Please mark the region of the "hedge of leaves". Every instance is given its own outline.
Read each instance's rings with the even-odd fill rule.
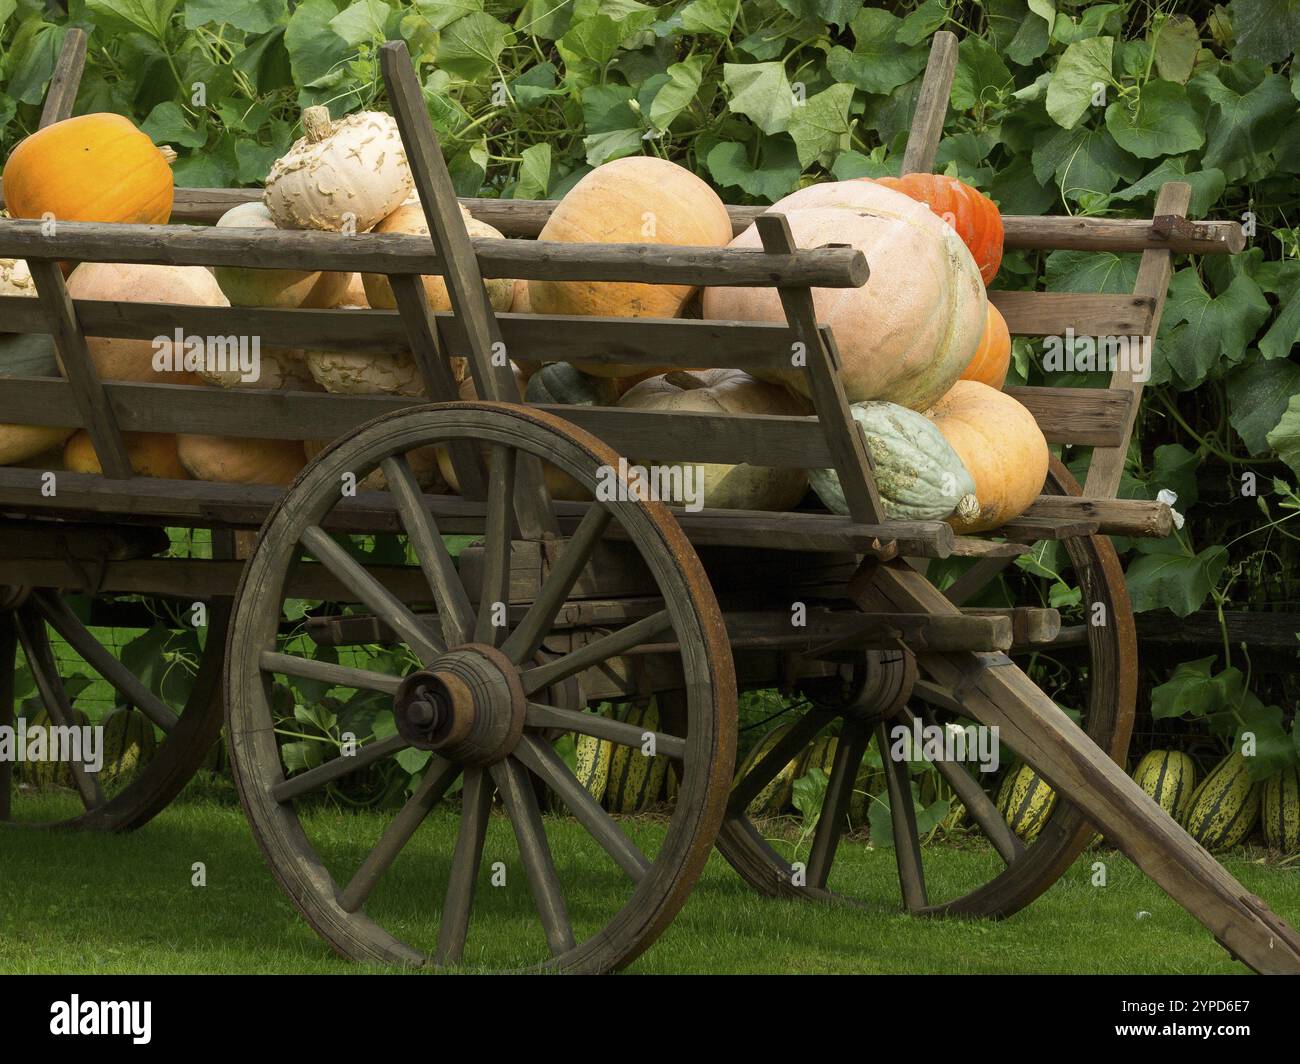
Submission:
[[[48,15],[34,0],[0,0],[0,152],[31,130],[66,26],[78,24],[91,31],[90,57],[77,108],[132,114],[156,140],[177,147],[179,185],[256,184],[293,139],[300,108],[325,101],[336,114],[383,101],[374,49],[385,39],[404,38],[416,59],[429,107],[461,194],[557,198],[591,167],[627,154],[651,153],[677,160],[712,181],[731,202],[769,202],[808,181],[896,173],[931,35],[943,27],[961,36],[960,55],[938,167],[980,187],[1013,214],[1149,215],[1161,182],[1176,178],[1192,185],[1192,216],[1238,220],[1252,233],[1250,251],[1232,259],[1181,260],[1173,277],[1124,494],[1148,496],[1173,489],[1188,523],[1172,540],[1121,543],[1137,611],[1291,607],[1299,600],[1296,538],[1288,521],[1300,511],[1300,367],[1293,353],[1300,331],[1300,82],[1294,64],[1300,21],[1297,0],[1234,0],[1226,5],[1141,2],[1079,4],[1050,0],[874,4],[840,0],[690,0],[654,6],[631,0],[417,0],[301,0],[72,0],[68,16]],[[1298,691],[1289,676],[1251,676],[1247,652],[1226,639],[1219,653],[1149,678],[1156,716],[1200,716],[1221,736],[1249,728],[1262,738],[1261,775],[1295,758],[1300,731],[1289,726]],[[1009,253],[996,286],[1086,292],[1129,290],[1137,272],[1137,255]],[[1017,340],[1014,377],[1034,383],[1104,383],[1102,375],[1044,373],[1036,346]]]

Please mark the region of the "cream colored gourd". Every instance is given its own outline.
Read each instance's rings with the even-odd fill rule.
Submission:
[[[724,203],[706,183],[682,166],[653,156],[632,156],[605,163],[583,177],[555,207],[537,239],[569,243],[630,243],[722,247],[731,239],[732,226]],[[528,287],[531,312],[542,314],[627,317],[676,317],[696,290],[693,286],[614,282],[531,280]],[[581,370],[600,376],[627,377],[639,371],[635,364],[578,364]]]
[[[976,381],[959,380],[926,414],[945,437],[973,479],[980,508],[978,516],[968,520],[956,515],[948,519],[956,530],[963,533],[992,530],[1021,515],[1041,493],[1049,466],[1049,448],[1032,414],[1012,396]]]
[[[191,476],[199,480],[229,483],[258,484],[285,486],[291,483],[306,463],[302,442],[291,440],[250,439],[200,435],[179,435],[177,439],[177,450],[180,463]]]
[[[631,387],[616,404],[625,409],[699,413],[718,416],[735,414],[802,415],[808,413],[807,405],[783,389],[731,368],[688,371],[676,371],[650,378]],[[704,463],[696,465],[702,472],[703,506],[723,509],[784,510],[793,508],[807,491],[807,474],[800,469]],[[636,456],[636,462],[645,466],[656,461],[653,456]],[[684,469],[689,463],[674,463]]]
[[[254,376],[246,380],[246,373],[241,367],[205,368],[198,371],[198,376],[206,383],[226,388],[287,391],[322,391],[322,386],[316,382],[305,361],[305,353],[302,349],[269,346],[259,349]]]
[[[391,233],[415,235],[428,237],[429,230],[422,206],[417,202],[401,206],[374,227],[374,233]],[[362,279],[369,306],[378,309],[396,309],[396,302],[387,276],[381,273],[363,273]],[[514,297],[514,281],[506,278],[489,278],[484,281],[492,307],[498,312],[510,310]],[[446,311],[451,309],[451,300],[444,280],[441,276],[429,275],[422,278],[430,310]],[[462,205],[460,211],[470,237],[502,238],[500,231],[473,218]]]
[[[188,479],[188,475],[179,460],[177,438],[174,434],[139,432],[122,433],[131,468],[139,476],[170,479]],[[102,474],[102,465],[86,430],[79,430],[69,438],[64,448],[63,457],[65,468],[74,472]]]
[[[267,307],[288,309],[307,308],[330,308],[342,301],[353,274],[333,272],[260,269],[248,267],[217,266],[211,269],[222,291],[233,306]],[[266,206],[262,202],[250,201],[231,208],[216,223],[218,228],[279,229]]]
[[[25,260],[19,259],[0,259],[0,295],[37,297],[35,284]]]
[[[849,402],[879,399],[922,410],[942,396],[958,378],[976,350],[986,322],[986,293],[976,264],[958,235],[922,203],[868,181],[850,181],[807,186],[768,209],[785,213],[798,248],[814,248],[830,244],[849,244],[864,253],[870,268],[870,279],[860,288],[813,290],[818,319],[832,327],[843,367],[840,374]],[[703,299],[704,318],[785,322],[779,293],[771,287],[706,289]],[[765,371],[761,376],[779,381],[804,395],[810,395],[804,371]],[[762,246],[755,226],[748,227],[730,246],[757,249]]]
[[[330,231],[367,231],[398,208],[412,192],[413,183],[396,121],[382,112],[360,112],[332,121],[325,106],[305,108],[302,117],[305,134],[272,166],[268,175],[263,201],[276,225],[285,229],[310,229]]]
[[[145,302],[208,306],[229,306],[228,302],[210,271],[202,266],[184,267],[166,265],[83,262],[69,276],[67,287],[73,299],[118,302]],[[176,345],[171,338],[156,343],[152,340],[93,337],[87,337],[87,345],[98,375],[103,379],[185,384],[201,383],[196,374],[186,369],[185,345]]]

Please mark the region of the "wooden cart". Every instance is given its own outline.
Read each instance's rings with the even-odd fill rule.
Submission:
[[[1012,835],[979,780],[956,761],[936,767],[992,844],[987,883],[950,886],[925,875],[905,763],[884,760],[902,902],[911,913],[1001,916],[1016,912],[1059,878],[1100,829],[1238,958],[1260,972],[1300,972],[1300,938],[1165,815],[1123,772],[1137,683],[1133,619],[1110,535],[1168,535],[1172,514],[1161,504],[1114,499],[1141,386],[1119,371],[1107,389],[1014,388],[1053,442],[1094,448],[1084,489],[1054,460],[1042,497],[1017,521],[984,537],[956,536],[946,523],[888,521],[836,373],[835,336],[816,321],[810,289],[864,284],[867,264],[852,248],[794,249],[785,218],[733,207],[736,230],[757,222],[762,251],[469,239],[404,44],[389,43],[381,65],[433,238],[62,223],[47,237],[38,221],[0,221],[0,256],[28,259],[40,299],[0,298],[4,330],[53,333],[67,379],[5,379],[0,386],[0,422],[86,427],[106,475],[0,468],[0,714],[10,723],[17,643],[55,723],[72,719],[47,625],[166,734],[159,755],[133,783],[113,792],[76,766],[77,811],[51,816],[0,767],[0,819],[70,826],[121,830],[139,825],[175,796],[218,736],[222,685],[233,772],[252,827],[278,880],[301,913],[337,951],[370,962],[598,971],[616,969],[644,951],[683,905],[715,843],[748,883],[768,895],[859,904],[852,871],[872,856],[843,832],[867,743],[898,722],[966,720],[1000,728],[1002,741],[1049,781],[1064,799],[1032,845]],[[198,335],[258,334],[264,343],[414,355],[433,405],[396,397],[212,389],[98,380],[83,337],[153,337],[181,327]],[[992,293],[1015,335],[1154,335],[1175,252],[1218,253],[1241,247],[1234,225],[1186,221],[1187,185],[1165,185],[1153,219],[1006,218],[1010,247],[1143,252],[1133,294]],[[803,345],[816,417],[725,416],[521,404],[499,345],[514,358],[787,369],[793,344]],[[258,310],[70,300],[58,262],[71,260],[377,271],[389,275],[398,311]],[[553,502],[545,488],[544,463],[593,489],[619,458],[836,468],[851,513],[678,511],[654,501]],[[485,276],[779,287],[787,323],[562,318],[493,313],[482,285]],[[183,432],[270,439],[334,438],[289,489],[133,477],[121,432]],[[277,675],[391,698],[398,733],[306,771],[285,770],[271,702]],[[178,716],[98,642],[91,627],[125,623],[152,598],[209,603],[206,647],[190,701]],[[551,743],[561,733],[587,734],[670,759],[678,793],[670,816],[658,822],[612,818],[577,781]],[[820,817],[800,859],[747,815],[752,798],[798,753],[828,729],[839,736]],[[432,752],[415,791],[377,839],[358,838],[360,819],[296,801],[406,748]],[[738,689],[777,687],[805,694],[809,708],[774,747],[734,782]],[[292,597],[353,604],[349,613],[307,620],[319,644],[389,643],[410,668],[388,674],[286,651],[284,603]],[[909,171],[932,167],[956,55],[952,35],[937,35],[904,163]],[[470,200],[472,210],[513,238],[537,235],[551,203]],[[423,495],[406,455],[434,444],[449,448],[463,494]],[[1038,549],[1083,593],[1075,624],[1063,624],[1034,568],[1009,564]],[[331,533],[400,533],[414,565],[365,566]],[[44,117],[70,114],[85,40],[70,32]],[[176,218],[209,222],[249,190],[179,190]],[[658,732],[583,711],[593,703],[657,697]],[[164,557],[163,526],[214,529],[211,559]],[[1026,601],[999,609],[964,606],[1001,573],[1013,576]],[[458,402],[449,357],[468,358],[481,402]],[[430,313],[420,281],[428,273],[445,277],[454,312]],[[591,846],[573,848],[573,826],[540,813],[549,791],[586,832]],[[261,527],[247,560],[232,557],[231,531]],[[454,562],[442,537],[459,532],[481,537]],[[93,597],[90,626],[62,598],[73,591]],[[340,490],[380,469],[388,490]],[[943,591],[930,578],[942,564],[963,569]],[[428,814],[459,783],[459,806]],[[792,604],[807,606],[807,625],[791,626]]]

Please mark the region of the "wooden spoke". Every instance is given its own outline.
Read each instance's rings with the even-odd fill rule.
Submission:
[[[17,632],[40,695],[49,717],[56,725],[68,728],[74,727],[76,719],[72,706],[60,677],[44,626],[44,621],[30,604],[20,609],[17,614]],[[86,809],[93,810],[103,805],[104,796],[98,780],[80,761],[71,761],[70,766],[76,788]]]
[[[402,524],[434,596],[446,646],[456,646],[469,641],[474,625],[473,610],[449,552],[424,501],[422,492],[405,456],[394,456],[384,460],[381,465]]]
[[[320,789],[332,782],[375,763],[404,749],[409,745],[399,734],[365,744],[354,755],[338,757],[322,765],[284,780],[271,789],[272,797],[279,802],[287,802],[297,797]]]
[[[16,660],[17,637],[12,614],[4,610],[0,615],[0,727],[11,727],[14,722],[14,676]],[[12,811],[13,759],[0,759],[0,821],[10,820]]]
[[[460,825],[452,857],[450,874],[440,918],[439,935],[435,958],[436,965],[449,965],[459,963],[463,955],[491,809],[493,786],[487,771],[477,768],[466,770],[462,791]]]
[[[578,780],[552,746],[532,736],[524,735],[514,755],[555,792],[578,821],[634,882],[639,882],[649,870],[650,863],[591,794]]]
[[[261,656],[261,666],[265,671],[329,683],[333,685],[394,695],[400,686],[401,678],[368,670],[340,665],[336,663],[312,660],[278,652],[266,651]]]
[[[840,839],[844,831],[857,774],[870,740],[870,735],[866,726],[847,719],[836,747],[835,756],[819,819],[815,829],[813,843],[807,866],[807,884],[819,889],[825,889]]]
[[[30,596],[39,613],[96,672],[107,681],[128,701],[165,732],[169,732],[177,725],[178,717],[165,703],[154,694],[92,635],[56,592],[37,590]]]
[[[1010,828],[982,787],[961,764],[951,761],[940,760],[931,762],[946,781],[1006,864],[1010,864],[1024,854],[1024,845]],[[918,714],[926,726],[938,726],[938,722],[932,710],[925,706]],[[904,707],[903,716],[909,723],[915,718],[911,710]]]
[[[474,641],[495,646],[500,644],[506,630],[504,625],[494,625],[494,613],[507,608],[510,600],[509,586],[514,522],[513,506],[515,471],[515,451],[502,445],[493,445],[490,449],[489,467],[490,473],[484,536],[484,564],[479,609],[474,632]]]
[[[524,724],[535,729],[558,729],[608,740],[620,745],[639,747],[645,742],[646,729],[595,714],[559,708],[539,703],[529,702]],[[685,739],[662,732],[653,732],[656,754],[679,761],[684,758],[687,744]]]
[[[893,831],[895,855],[904,905],[911,912],[926,908],[927,900],[920,846],[910,785],[910,775],[907,762],[894,760],[890,755],[889,723],[882,720],[877,727],[877,742],[885,772]]]
[[[318,526],[309,526],[302,534],[301,541],[321,563],[366,605],[386,621],[413,650],[426,666],[445,649],[414,614],[329,535]]]
[[[927,680],[918,679],[913,686],[913,694],[922,701],[955,714],[966,716],[967,714],[962,703],[951,690]]]
[[[612,512],[594,504],[584,516],[553,569],[548,575],[537,597],[519,624],[502,646],[503,651],[512,662],[518,663],[529,660],[534,656],[612,519]]]
[[[460,766],[434,756],[429,762],[419,785],[388,826],[377,844],[354,875],[339,897],[339,905],[346,912],[355,912],[360,909],[381,877],[393,863],[429,812],[437,804],[460,773]]]
[[[575,940],[531,780],[522,764],[511,757],[490,767],[513,826],[521,858],[551,953],[556,957],[574,948]]]
[[[790,728],[752,768],[744,777],[735,783],[728,801],[728,814],[741,815],[757,795],[790,761],[799,756],[820,731],[834,719],[835,712],[828,708],[814,708],[793,724]]]
[[[621,629],[596,639],[575,651],[523,673],[521,679],[526,694],[530,695],[577,673],[628,651],[660,634],[671,626],[668,611],[661,610]]]

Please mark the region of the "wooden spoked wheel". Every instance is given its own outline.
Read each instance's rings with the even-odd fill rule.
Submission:
[[[55,589],[6,589],[6,608],[0,608],[0,724],[14,724],[16,666],[23,662],[35,689],[32,696],[44,709],[49,726],[73,726],[83,722],[67,686],[68,668],[59,662],[50,636],[55,633],[81,658],[76,674],[105,681],[119,705],[134,707],[162,734],[147,764],[125,771],[95,771],[76,759],[57,763],[61,783],[37,785],[24,778],[36,771],[30,762],[0,761],[0,828],[58,828],[123,831],[140,827],[165,807],[184,787],[217,741],[223,720],[219,705],[228,603],[217,599],[209,606],[207,639],[186,702],[178,714],[108,649]]]
[[[682,906],[704,865],[720,822],[734,756],[735,678],[720,613],[700,563],[669,511],[658,502],[595,502],[565,544],[534,600],[511,627],[500,620],[509,605],[517,456],[541,457],[595,492],[599,470],[617,467],[617,456],[600,441],[553,416],[501,403],[453,403],[403,411],[369,423],[325,450],[303,472],[264,525],[236,599],[227,666],[228,735],[235,778],[252,827],[279,882],[309,923],[342,954],[361,961],[480,969],[602,971],[622,966],[646,948]],[[676,762],[681,798],[666,825],[620,822],[606,813],[584,789],[551,743],[560,731],[592,735],[642,750],[647,739],[641,729],[562,706],[551,695],[562,682],[644,643],[676,643],[688,695],[685,737],[656,733],[654,750]],[[308,660],[279,651],[276,638],[288,574],[305,551],[397,633],[413,662],[403,675]],[[277,675],[324,680],[338,687],[390,695],[397,733],[306,771],[287,775],[276,739],[270,691]],[[565,654],[542,661],[536,652],[611,522],[617,522],[658,585],[663,608]],[[341,481],[379,468],[388,483],[409,550],[418,561],[437,613],[419,616],[320,527],[340,498]],[[489,469],[480,600],[472,603],[405,456],[414,450],[464,441],[485,449]],[[325,785],[406,747],[433,752],[414,791],[383,825],[312,802]],[[538,782],[568,807],[573,819],[543,816],[539,811]]]
[[[971,723],[960,696],[930,681],[924,668],[907,667],[900,653],[878,652],[867,657],[868,684],[875,673],[881,701],[889,701],[891,683],[901,688],[897,713],[888,720],[816,704],[734,788],[718,846],[747,882],[769,895],[866,905],[873,901],[854,882],[862,877],[863,839],[846,813],[870,742],[880,752],[883,735],[898,725]],[[1061,605],[1064,624],[1058,641],[1013,650],[1005,667],[1019,666],[1065,709],[1077,711],[1080,725],[1091,740],[1122,766],[1130,738],[1136,695],[1136,645],[1133,618],[1117,554],[1107,537],[1086,536],[1066,539],[1046,555],[1061,581],[1019,570],[1012,582],[1017,605]],[[974,765],[935,761],[935,769],[989,843],[986,881],[978,885],[958,881],[942,867],[941,855],[920,844],[912,801],[908,765],[891,761],[886,750],[882,763],[897,870],[905,909],[923,915],[1007,916],[1024,907],[1060,878],[1093,838],[1094,828],[1066,801],[1058,800],[1047,823],[1029,843],[1015,836],[997,810],[993,785]],[[750,800],[797,754],[827,731],[838,732],[836,751],[817,825],[800,853],[765,822],[756,822],[745,812]],[[1079,494],[1078,484],[1055,460],[1044,491],[1048,494]],[[1067,607],[1051,591],[1071,584],[1079,588],[1078,601]],[[939,866],[934,875],[927,875],[927,852]],[[1013,753],[1003,737],[1003,768]],[[865,859],[891,860],[885,848]],[[1042,600],[1027,597],[1035,586]]]

